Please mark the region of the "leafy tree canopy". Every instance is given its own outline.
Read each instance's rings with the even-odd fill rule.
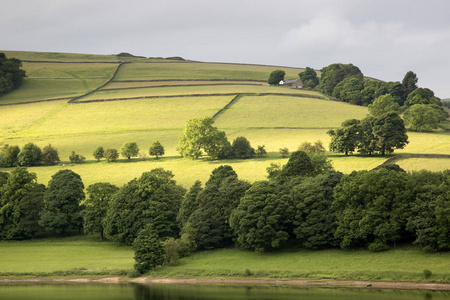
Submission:
[[[26,76],[26,72],[22,69],[22,63],[19,59],[13,58],[8,59],[4,53],[0,53],[0,95],[8,92],[18,87]]]
[[[423,104],[416,104],[411,106],[404,112],[403,117],[407,126],[408,126],[413,130],[423,132],[427,131],[431,131],[438,128],[439,120],[439,112],[435,109],[429,105]]]
[[[373,103],[368,105],[368,109],[370,114],[376,117],[378,117],[386,113],[392,112],[399,113],[400,111],[400,106],[394,101],[394,97],[393,96],[389,94],[385,94],[387,95],[383,95],[376,98]]]
[[[0,151],[0,167],[13,167],[18,165],[18,156],[20,152],[20,150],[19,146],[15,145],[7,145],[6,143]]]
[[[101,161],[99,160],[104,157],[105,152],[103,147],[101,146],[99,146],[93,151],[93,155],[96,160],[97,158],[97,161]]]
[[[405,95],[406,96],[407,96],[413,91],[417,88],[418,79],[417,75],[413,72],[412,71],[408,71],[405,75],[402,81],[402,90],[404,91]]]
[[[251,158],[254,156],[255,152],[254,148],[252,148],[249,141],[244,137],[238,137],[233,141],[232,145],[233,153],[234,158],[241,159],[246,159]]]
[[[47,165],[52,165],[60,161],[57,149],[51,146],[51,144],[49,144],[42,149],[42,162]]]
[[[104,155],[105,159],[109,162],[113,162],[117,160],[119,156],[117,149],[106,149]]]
[[[160,156],[161,156],[165,154],[165,151],[163,145],[158,141],[157,141],[153,143],[149,150],[149,154],[153,156],[156,156],[157,159],[159,155]]]
[[[361,81],[363,80],[363,75],[359,68],[351,64],[343,64],[337,63],[339,64],[332,64],[328,66],[321,69],[321,73],[320,84],[319,86],[321,91],[328,95],[332,95],[335,87],[342,81],[346,78],[354,76]]]
[[[139,151],[139,150],[138,146],[136,142],[126,142],[122,145],[121,150],[122,157],[123,156],[128,158],[126,159],[131,159],[131,157],[134,157],[138,155]]]
[[[300,79],[301,80],[303,84],[303,88],[310,89],[314,89],[318,84],[319,86],[319,79],[315,70],[309,67],[306,67],[304,71],[298,74]]]
[[[132,246],[135,253],[135,263],[134,267],[139,273],[143,274],[153,269],[157,266],[163,264],[165,260],[165,253],[163,243],[160,238],[157,231],[153,228],[151,224],[147,224],[142,230],[140,230],[136,238],[133,242]]]
[[[19,154],[18,157],[18,164],[21,166],[34,166],[39,165],[42,161],[42,151],[39,147],[32,143],[27,143],[22,149]]]
[[[282,70],[276,70],[272,72],[271,73],[267,81],[269,85],[278,85],[281,80],[284,80],[285,74],[286,73]]]

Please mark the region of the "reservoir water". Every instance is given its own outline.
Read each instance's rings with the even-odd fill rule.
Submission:
[[[221,299],[240,300],[258,299],[263,300],[289,300],[293,299],[310,300],[387,300],[433,300],[450,299],[450,292],[409,291],[342,289],[309,288],[287,287],[235,286],[189,285],[149,285],[128,283],[124,284],[96,284],[60,283],[56,284],[36,283],[28,283],[26,284],[0,284],[0,300],[7,300],[76,300],[170,300],[217,300]]]

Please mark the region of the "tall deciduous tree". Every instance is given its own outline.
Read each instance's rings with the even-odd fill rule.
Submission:
[[[187,120],[183,133],[179,136],[178,150],[183,157],[197,159],[205,152],[213,159],[217,159],[222,151],[229,145],[229,143],[224,132],[219,130],[213,126],[214,120],[210,117],[200,117]]]
[[[291,198],[287,192],[278,184],[267,181],[260,181],[254,183],[241,199],[239,205],[233,212],[230,218],[230,224],[237,235],[237,242],[242,248],[253,249],[258,252],[265,252],[281,246],[283,242],[287,241],[292,232],[292,222],[294,213],[294,209]]]
[[[408,142],[408,137],[406,133],[406,129],[403,120],[399,117],[397,113],[389,113],[382,116],[375,121],[373,129],[373,133],[377,140],[377,146],[380,150],[381,155],[383,156],[387,153],[392,153],[396,149],[401,149],[405,147]]]
[[[161,156],[165,154],[165,151],[163,145],[158,141],[157,141],[153,143],[149,150],[149,154],[153,156],[156,156],[157,159],[159,155],[160,156]]]
[[[104,155],[105,159],[109,162],[113,162],[116,161],[119,156],[118,151],[115,149],[106,149]]]
[[[0,239],[22,239],[34,237],[40,228],[38,224],[40,214],[43,207],[43,197],[45,186],[36,182],[36,174],[28,172],[26,168],[18,167],[12,171],[5,184],[0,187]]]
[[[273,70],[269,76],[268,81],[267,79],[268,84],[273,85],[278,85],[281,80],[284,80],[285,74],[286,73],[282,70],[275,70],[274,72]]]
[[[185,190],[172,179],[174,176],[172,172],[159,168],[148,172],[144,172],[139,179],[134,179],[120,189],[111,201],[105,220],[105,232],[108,237],[115,241],[131,244],[136,237],[139,231],[144,228],[145,224],[151,224],[161,238],[168,237],[176,237],[178,233],[178,227],[176,221],[177,215]]]
[[[110,202],[114,195],[119,189],[118,187],[109,183],[96,183],[91,185],[87,188],[88,198],[85,203],[85,207],[83,211],[84,219],[84,229],[85,233],[100,233],[100,241],[102,241],[104,236],[104,225],[103,225]]]
[[[373,116],[378,117],[386,113],[392,112],[399,113],[400,111],[400,106],[395,102],[393,97],[389,94],[387,94],[379,97],[375,99],[373,103],[368,105],[368,109],[370,114]]]
[[[39,165],[42,161],[42,151],[39,147],[32,143],[27,143],[22,149],[19,154],[18,157],[18,162],[20,166],[34,166]]]
[[[122,145],[121,150],[122,157],[123,156],[128,158],[126,159],[131,159],[131,157],[133,157],[137,156],[139,152],[139,148],[136,142],[126,142]]]
[[[355,119],[350,119],[345,121],[341,124],[341,128],[334,130],[330,130],[327,132],[331,137],[330,147],[330,151],[344,153],[347,157],[349,153],[354,152],[357,147],[359,140],[360,125],[360,121]]]
[[[132,246],[135,253],[135,263],[134,267],[139,273],[143,274],[159,265],[163,264],[165,260],[165,255],[163,243],[160,238],[157,231],[153,228],[151,224],[147,224],[142,230],[140,230],[136,238],[133,242]]]
[[[97,158],[97,161],[101,161],[99,160],[104,157],[105,152],[103,147],[101,146],[99,146],[93,151],[93,155],[96,160]]]
[[[309,67],[306,67],[304,71],[298,74],[300,79],[301,80],[303,84],[303,88],[310,89],[314,89],[318,84],[319,86],[319,79],[315,70]]]
[[[19,146],[15,145],[4,145],[0,152],[0,166],[3,167],[13,167],[18,165],[18,156],[20,152],[20,150]]]
[[[76,173],[70,170],[61,170],[52,176],[52,178],[49,182],[48,187],[44,194],[44,207],[39,224],[49,231],[58,234],[69,234],[76,230],[81,230],[82,226],[82,220],[80,204],[85,198],[84,185],[80,176]]]
[[[42,162],[47,165],[52,165],[60,161],[57,149],[51,146],[51,144],[49,144],[42,149]]]
[[[363,81],[363,75],[359,68],[351,64],[332,64],[328,66],[321,69],[321,73],[320,84],[319,86],[321,91],[328,95],[332,95],[335,87],[342,81],[346,78],[353,76],[356,76],[359,80]]]
[[[294,151],[291,155],[287,163],[283,167],[281,172],[281,176],[284,177],[307,176],[311,176],[315,175],[314,170],[314,166],[310,158],[306,152],[302,151]]]
[[[255,152],[254,148],[251,147],[250,143],[246,138],[242,136],[243,137],[238,137],[234,140],[232,144],[233,152],[233,157],[239,159],[246,159],[251,158],[254,156]]]
[[[19,59],[13,58],[8,59],[4,53],[0,53],[0,95],[8,92],[18,87],[26,76],[26,72],[22,69],[22,63]]]
[[[417,76],[413,71],[408,71],[405,75],[402,81],[402,88],[405,94],[405,96],[407,96],[417,88],[418,77]]]
[[[439,112],[429,105],[423,104],[415,104],[406,109],[403,115],[406,125],[410,127],[410,129],[417,131],[430,131],[438,128],[439,120]]]

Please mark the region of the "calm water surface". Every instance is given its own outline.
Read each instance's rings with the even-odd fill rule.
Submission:
[[[371,290],[341,289],[300,288],[290,287],[247,287],[180,285],[157,285],[127,284],[74,284],[70,283],[50,284],[40,283],[36,284],[0,284],[0,300],[7,300],[39,300],[43,299],[50,300],[56,299],[61,300],[71,299],[94,300],[173,300],[212,300],[219,299],[242,300],[254,299],[269,300],[290,299],[313,300],[354,300],[358,299],[373,300],[433,300],[450,299],[450,292],[442,292],[403,291]]]

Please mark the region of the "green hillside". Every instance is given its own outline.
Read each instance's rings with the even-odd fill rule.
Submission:
[[[272,163],[284,164],[287,160],[279,155],[278,148],[287,147],[294,152],[302,142],[322,141],[327,146],[330,139],[326,133],[328,129],[338,127],[342,121],[351,118],[362,119],[367,113],[367,108],[334,101],[317,92],[293,88],[268,86],[266,81],[271,71],[278,69],[285,70],[287,79],[296,78],[303,69],[239,64],[206,63],[159,58],[151,59],[124,56],[21,52],[4,51],[7,56],[21,59],[28,76],[20,88],[0,97],[0,144],[23,145],[31,141],[42,148],[50,143],[58,149],[63,165],[29,168],[37,173],[39,181],[46,184],[52,175],[62,168],[71,168],[81,176],[86,186],[99,181],[106,181],[121,185],[151,169],[161,167],[173,171],[178,182],[187,187],[197,179],[205,181],[213,169],[222,164],[231,164],[241,178],[252,181],[264,179],[267,167]],[[217,126],[226,132],[230,141],[239,136],[245,136],[253,146],[265,145],[269,156],[250,160],[194,161],[182,159],[176,150],[178,138],[187,119],[200,116],[214,116]],[[411,141],[406,148],[395,153],[450,154],[450,132],[437,131],[433,133],[408,133]],[[140,148],[141,156],[130,161],[121,158],[117,163],[96,162],[91,154],[97,146],[119,149],[126,141],[136,141]],[[350,157],[329,153],[335,168],[344,172],[374,168],[386,159],[378,156],[370,157],[354,156]],[[423,158],[416,158],[417,162],[412,164],[405,160],[397,162],[406,169],[412,170],[424,168],[437,171],[450,168],[449,159],[432,160]],[[149,157],[148,148],[157,139],[165,146],[166,155],[158,160]],[[68,157],[72,151],[86,157],[86,163],[70,166]],[[218,114],[235,97],[232,104]]]

